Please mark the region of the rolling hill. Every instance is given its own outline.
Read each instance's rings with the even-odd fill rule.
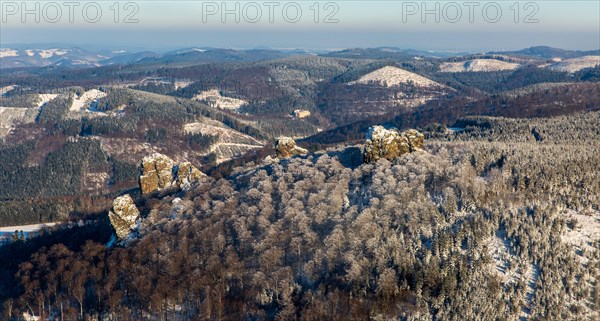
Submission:
[[[397,86],[403,84],[412,84],[418,87],[441,87],[441,85],[429,79],[414,73],[392,66],[387,66],[369,73],[359,78],[358,80],[348,83],[349,85],[360,84],[375,84],[387,87]]]
[[[471,60],[457,62],[445,62],[440,65],[440,72],[484,72],[495,71],[514,70],[520,67],[520,65],[515,63],[511,63],[494,59],[475,59]]]

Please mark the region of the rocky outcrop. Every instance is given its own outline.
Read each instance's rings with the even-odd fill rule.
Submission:
[[[177,183],[180,187],[189,184],[204,175],[202,172],[195,167],[189,162],[183,162],[178,165],[176,169],[177,177]]]
[[[307,154],[308,152],[307,150],[296,145],[296,142],[292,138],[288,137],[278,137],[275,142],[275,146],[276,154],[278,158],[285,158],[297,155]]]
[[[160,191],[174,186],[181,187],[190,183],[204,175],[204,174],[189,162],[183,162],[177,165],[171,158],[162,154],[157,153],[143,158],[141,166],[142,173],[140,177],[140,186],[142,194],[148,194],[156,191]]]
[[[413,152],[419,149],[423,149],[424,141],[424,135],[418,131],[414,129],[410,129],[403,132],[402,131],[402,136],[404,136],[408,139],[411,150],[411,152]]]
[[[173,160],[162,154],[156,153],[154,154],[143,158],[141,166],[142,168],[142,174],[140,177],[140,185],[142,194],[147,194],[157,190],[161,190],[172,186],[173,182],[173,168],[175,164]]]
[[[126,238],[131,232],[135,228],[136,222],[139,217],[140,213],[130,195],[125,195],[114,199],[112,209],[108,214],[110,222],[114,229],[118,238],[121,240]]]
[[[367,140],[363,154],[363,156],[365,163],[375,162],[382,158],[392,160],[400,156],[423,148],[424,139],[424,135],[413,129],[410,129],[401,133],[396,129],[387,129],[382,126],[374,126],[369,128],[367,135]]]

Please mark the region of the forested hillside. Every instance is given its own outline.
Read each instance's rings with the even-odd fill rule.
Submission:
[[[93,225],[51,228],[35,239],[16,242],[0,247],[0,262],[2,313],[6,319],[27,313],[68,319],[89,318],[124,320],[152,319],[157,320],[392,320],[597,320],[600,316],[600,174],[598,112],[531,120],[484,117],[459,119],[457,128],[429,127],[424,150],[371,164],[362,164],[361,146],[338,147],[292,158],[246,164],[224,179],[204,177],[186,192],[167,191],[136,200],[143,217],[134,237],[115,245],[108,244],[112,232],[101,214]]]
[[[600,84],[595,82],[587,83],[563,83],[555,85],[544,85],[533,87],[526,87],[521,91],[510,91],[504,94],[494,95],[478,95],[471,97],[455,94],[446,95],[438,99],[432,100],[410,110],[400,109],[398,111],[371,117],[322,132],[305,139],[306,143],[317,144],[336,144],[342,142],[362,139],[368,127],[377,124],[388,124],[399,128],[422,127],[429,126],[433,124],[443,124],[449,127],[455,126],[455,122],[462,117],[471,116],[498,116],[519,118],[526,122],[529,118],[568,115],[585,111],[596,111],[600,109]]]
[[[67,87],[48,94],[51,98],[39,107],[21,107],[37,114],[31,122],[14,123],[0,143],[0,226],[6,226],[59,221],[106,209],[113,197],[122,191],[138,188],[139,162],[145,156],[155,151],[160,151],[180,160],[189,160],[198,166],[211,165],[242,155],[249,150],[261,148],[263,144],[261,140],[268,136],[260,129],[269,127],[247,121],[240,116],[231,115],[195,101],[117,87],[103,87],[87,91],[80,87]],[[81,101],[81,108],[74,102],[93,90],[105,95],[93,101]]]
[[[455,56],[394,48],[351,49],[319,55],[285,53],[274,50],[185,49],[162,54],[113,56],[117,61],[95,67],[75,68],[56,66],[6,69],[0,79],[0,227],[10,226],[21,232],[0,232],[0,320],[253,320],[600,320],[600,66],[590,66],[595,61],[565,61],[585,53],[544,47],[515,52]],[[391,157],[367,164],[363,149]],[[23,224],[56,222],[37,231],[23,232]],[[373,148],[373,137],[375,124],[383,145]]]

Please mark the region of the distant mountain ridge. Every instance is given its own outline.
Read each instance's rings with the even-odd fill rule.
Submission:
[[[0,67],[5,68],[34,67],[42,67],[52,65],[68,65],[86,67],[100,66],[99,61],[110,58],[99,53],[89,51],[76,47],[71,48],[55,48],[43,49],[39,48],[23,49],[0,48]]]
[[[600,49],[594,50],[585,51],[575,50],[568,50],[546,46],[533,46],[535,47],[526,48],[521,50],[515,51],[497,51],[489,52],[489,54],[497,54],[512,55],[533,57],[537,57],[546,59],[559,58],[563,59],[576,58],[586,56],[593,56],[600,55]]]
[[[463,53],[436,52],[411,49],[404,49],[393,47],[380,47],[376,48],[350,48],[321,55],[326,57],[345,58],[381,59],[412,60],[418,57],[438,58],[455,56]]]
[[[231,49],[202,46],[182,48],[160,53],[146,50],[131,50],[85,49],[74,46],[51,44],[28,45],[24,44],[13,44],[0,47],[0,68],[6,69],[13,68],[23,68],[55,66],[78,68],[83,68],[113,65],[123,65],[136,63],[145,64],[186,65],[212,63],[235,62],[254,62],[296,56],[317,56],[331,58],[358,59],[372,59],[376,60],[387,59],[398,61],[413,61],[423,59],[440,59],[473,55],[466,52],[455,52],[431,51],[393,47],[359,48],[351,48],[335,51],[329,51],[311,50],[299,48],[293,49],[274,49],[266,47],[259,47],[252,49]],[[600,55],[600,49],[587,51],[559,49],[546,46],[537,46],[515,51],[492,51],[486,55],[501,55],[515,57],[515,59],[568,59]]]
[[[146,58],[141,60],[140,63],[160,63],[164,64],[185,63],[206,63],[229,62],[251,62],[270,59],[274,59],[286,57],[287,55],[279,51],[259,49],[244,50],[226,49],[214,49],[188,48],[190,49],[179,50],[167,53],[161,57],[155,58]]]

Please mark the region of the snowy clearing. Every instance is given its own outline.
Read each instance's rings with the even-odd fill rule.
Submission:
[[[42,107],[44,105],[48,102],[54,99],[59,95],[57,94],[39,94],[39,98],[40,100],[38,104],[38,107]]]
[[[17,123],[33,123],[39,112],[39,108],[30,108],[8,107],[0,107],[0,138],[7,136],[12,130]]]
[[[211,146],[209,150],[204,152],[207,154],[213,152],[217,157],[216,163],[220,163],[226,161],[234,157],[240,156],[250,150],[261,148],[264,144],[252,137],[235,131],[229,128],[197,122],[184,125],[184,131],[187,133],[199,133],[203,135],[217,136],[218,138],[217,142]]]
[[[594,249],[594,242],[599,241],[600,239],[600,213],[596,212],[588,213],[591,215],[586,215],[575,211],[569,211],[565,218],[572,226],[572,228],[568,227],[565,232],[561,237],[562,241],[573,246],[576,253],[582,262],[583,263],[587,263],[589,259],[586,257],[585,253],[591,253]]]
[[[73,97],[73,101],[70,107],[70,111],[77,111],[86,110],[93,107],[94,102],[103,97],[107,96],[107,94],[99,90],[95,89],[90,89],[92,90],[87,91],[77,98],[77,96]]]
[[[494,59],[475,59],[466,61],[458,62],[445,62],[440,65],[440,72],[488,72],[493,71],[514,70],[520,67],[522,65],[515,63],[511,63],[498,60]]]
[[[213,89],[206,91],[200,92],[191,99],[193,100],[206,101],[209,106],[216,108],[235,110],[239,109],[243,105],[249,103],[245,100],[222,96],[218,89]]]
[[[16,85],[10,85],[8,86],[0,87],[0,96],[3,96],[15,88],[16,88]]]
[[[402,84],[407,84],[412,83],[417,86],[426,87],[443,87],[440,84],[422,76],[396,67],[386,66],[365,75],[355,81],[349,82],[348,85],[361,84],[378,83],[378,84],[386,87],[390,87]]]
[[[43,58],[49,58],[55,56],[53,55],[61,56],[66,54],[68,52],[63,49],[45,49],[39,50],[38,48],[38,54]]]
[[[262,146],[262,143],[258,141],[252,137],[241,133],[226,127],[224,127],[198,122],[190,123],[184,125],[184,131],[187,133],[199,133],[203,135],[214,136],[218,136],[218,143],[238,143],[257,146]]]
[[[18,52],[16,50],[8,48],[2,49],[0,49],[0,58],[9,57],[13,57],[18,56]]]
[[[563,60],[549,65],[544,66],[552,70],[566,72],[575,72],[587,68],[591,68],[600,65],[600,56],[586,56],[582,57]]]
[[[36,224],[26,225],[16,226],[0,227],[0,233],[13,233],[16,231],[22,231],[25,233],[29,233],[34,232],[39,230],[43,227],[50,227],[54,226],[59,223],[42,223],[40,224]]]

